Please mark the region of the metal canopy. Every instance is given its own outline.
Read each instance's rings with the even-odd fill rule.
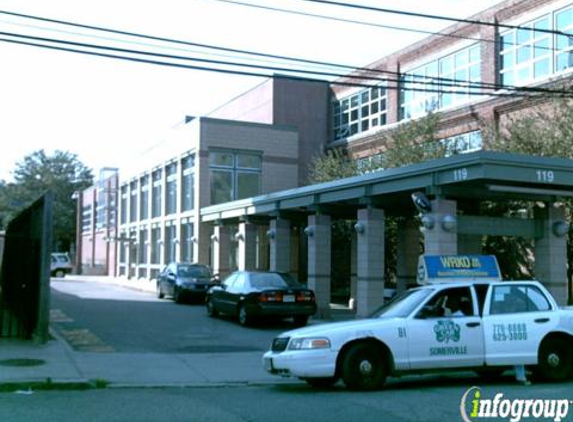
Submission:
[[[390,214],[406,215],[416,213],[409,195],[415,191],[424,191],[427,195],[452,199],[495,200],[521,200],[552,201],[566,197],[573,197],[573,160],[560,158],[548,158],[487,151],[478,151],[393,169],[389,169],[353,177],[259,196],[202,208],[200,212],[202,222],[243,218],[250,216],[274,216],[287,212],[313,213],[317,212],[334,213],[339,210],[341,215],[347,215],[349,210],[371,205],[385,209]]]

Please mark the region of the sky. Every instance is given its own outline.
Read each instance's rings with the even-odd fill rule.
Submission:
[[[50,155],[56,150],[71,152],[97,176],[101,167],[120,167],[137,159],[138,153],[160,142],[171,129],[181,124],[186,115],[202,116],[263,81],[259,78],[136,63],[0,42],[0,180],[12,181],[12,172],[25,157],[43,148]],[[230,48],[363,67],[426,36],[421,34],[249,7],[220,0],[172,0],[152,1],[100,0],[96,1],[44,0],[0,0],[0,11],[13,12],[45,18]],[[164,54],[195,56],[217,60],[236,61],[241,59],[236,53],[206,53],[198,48],[133,38],[15,17],[0,13],[0,31],[4,32],[110,45],[123,48],[152,50]],[[407,18],[397,15],[337,7],[300,0],[236,0],[245,3],[373,23],[437,31],[450,25],[445,21]],[[464,18],[497,4],[498,0],[359,0],[344,0],[348,3]],[[273,73],[269,71],[251,70],[260,73]]]

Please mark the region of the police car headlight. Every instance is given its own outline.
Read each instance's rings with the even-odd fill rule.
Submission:
[[[288,348],[290,350],[300,350],[321,349],[325,349],[330,348],[330,343],[329,339],[325,338],[295,338],[290,341]]]

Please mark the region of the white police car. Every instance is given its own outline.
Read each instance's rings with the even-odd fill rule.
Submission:
[[[287,332],[274,339],[270,350],[263,356],[263,365],[268,372],[283,376],[300,378],[315,386],[333,385],[340,377],[350,389],[369,390],[382,386],[387,377],[416,372],[457,369],[471,369],[486,375],[501,373],[510,366],[518,364],[532,365],[537,373],[545,379],[557,381],[573,376],[573,308],[560,309],[548,291],[538,281],[499,281],[499,269],[493,256],[422,257],[419,278],[434,282],[404,292],[382,307],[369,319],[318,325]],[[452,280],[447,282],[437,282],[440,278]]]

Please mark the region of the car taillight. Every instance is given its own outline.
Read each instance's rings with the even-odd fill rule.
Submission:
[[[282,302],[283,300],[283,296],[282,292],[264,292],[259,295],[259,302]]]
[[[307,291],[301,291],[303,292],[298,292],[296,296],[296,301],[299,302],[313,302],[315,299],[313,292]]]

